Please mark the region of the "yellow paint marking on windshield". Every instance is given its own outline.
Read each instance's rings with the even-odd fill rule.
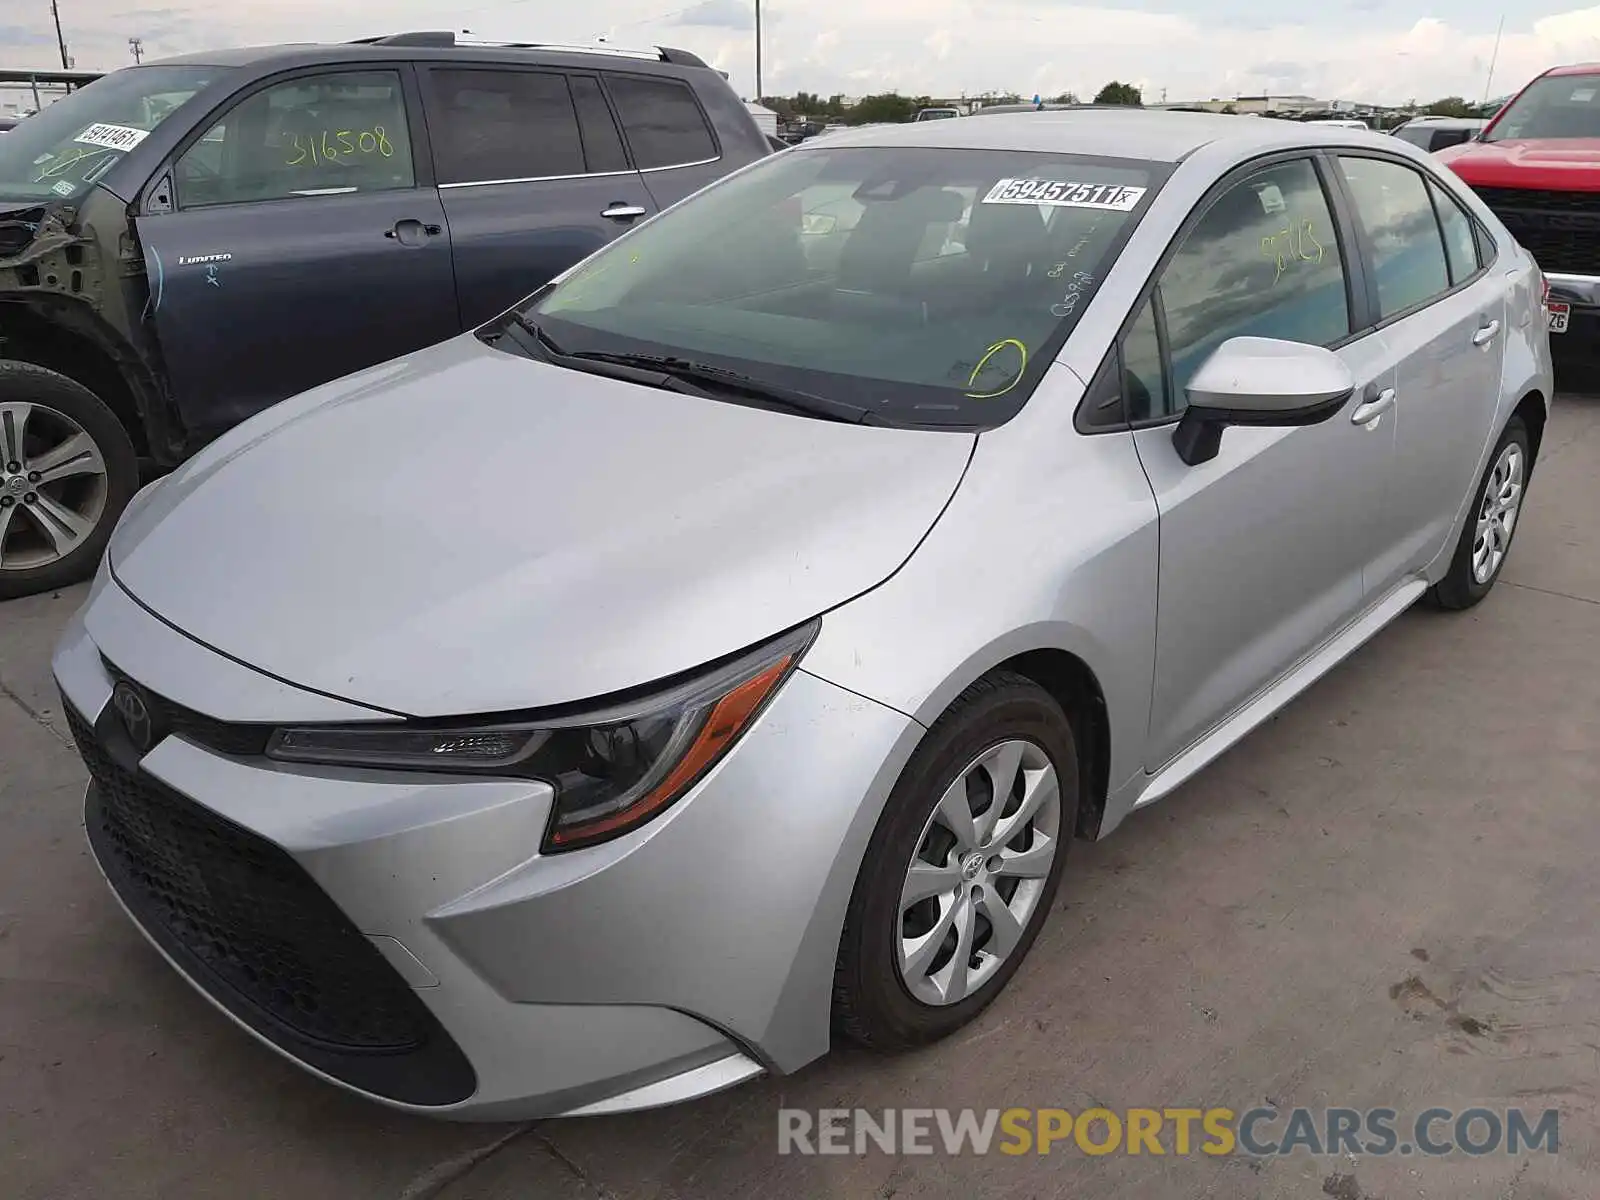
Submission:
[[[997,390],[988,392],[979,392],[969,391],[963,394],[968,398],[983,399],[996,398],[1005,394],[1014,388],[1026,372],[1028,353],[1025,344],[1016,339],[1004,339],[991,345],[972,370],[967,386],[973,388],[977,378],[995,355],[1007,347],[1015,347],[1019,353],[1021,361],[1015,374],[1005,386]]]
[[[1313,219],[1303,218],[1296,221],[1292,220],[1279,232],[1261,237],[1261,254],[1275,264],[1274,286],[1294,262],[1323,263],[1325,248],[1316,237]]]

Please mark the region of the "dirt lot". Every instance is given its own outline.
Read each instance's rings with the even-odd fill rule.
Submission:
[[[661,1113],[524,1126],[452,1126],[399,1117],[307,1078],[241,1034],[179,982],[116,910],[85,852],[79,813],[84,776],[58,712],[46,664],[55,633],[81,596],[77,591],[0,605],[0,1194],[8,1198],[475,1200],[717,1200],[750,1197],[1220,1198],[1582,1200],[1600,1195],[1596,1118],[1600,1065],[1600,597],[1600,400],[1566,397],[1557,407],[1507,575],[1485,604],[1465,616],[1412,612],[1193,784],[1095,846],[1077,846],[1057,911],[1011,990],[963,1036],[921,1054],[886,1062],[844,1049],[801,1073]],[[1387,1106],[1412,1116],[1432,1106],[1560,1108],[1560,1153],[1480,1157],[1089,1157],[1070,1149],[1044,1157],[779,1157],[778,1107],[1225,1106],[1240,1110],[1269,1102],[1277,1106]]]

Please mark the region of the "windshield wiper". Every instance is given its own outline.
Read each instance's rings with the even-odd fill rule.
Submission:
[[[859,405],[768,382],[740,372],[673,356],[591,351],[572,352],[567,357],[588,362],[599,362],[659,372],[684,381],[726,389],[798,413],[846,423],[883,424],[877,413]]]
[[[561,349],[538,324],[520,312],[513,311],[503,332],[519,334],[515,339],[535,356],[559,366],[669,390],[705,399],[711,398],[711,394],[691,381],[662,370],[568,353]]]

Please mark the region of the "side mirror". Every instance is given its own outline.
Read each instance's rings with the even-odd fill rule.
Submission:
[[[1223,429],[1229,425],[1279,427],[1311,425],[1327,420],[1343,407],[1355,390],[1355,380],[1346,364],[1333,352],[1317,346],[1259,337],[1236,337],[1222,344],[1200,367],[1186,388],[1188,404],[1173,434],[1174,449],[1187,465],[1194,466],[1216,457]]]

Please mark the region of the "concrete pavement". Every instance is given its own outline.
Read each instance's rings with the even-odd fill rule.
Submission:
[[[1035,1200],[1056,1197],[1396,1200],[1400,1197],[1586,1200],[1600,1194],[1600,924],[1600,532],[1600,400],[1566,397],[1557,406],[1506,575],[1485,603],[1465,615],[1413,611],[1196,781],[1096,846],[1078,844],[1052,919],[1009,991],[968,1031],[929,1051],[885,1061],[846,1047],[805,1071],[660,1113],[522,1126],[453,1126],[400,1117],[309,1079],[241,1034],[180,982],[121,916],[87,856],[79,823],[83,772],[66,736],[46,667],[52,641],[82,590],[0,604],[0,1195],[19,1200],[342,1197],[364,1200],[717,1200],[749,1197]],[[1344,1159],[1144,1156],[778,1157],[776,1109],[790,1107],[1249,1106],[1560,1107],[1559,1156]]]

